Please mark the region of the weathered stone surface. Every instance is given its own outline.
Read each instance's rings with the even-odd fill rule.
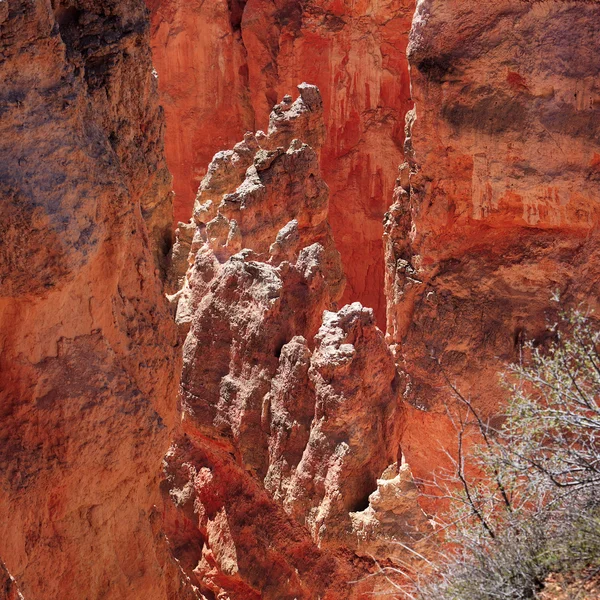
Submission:
[[[369,506],[363,511],[351,513],[352,527],[358,541],[356,552],[360,555],[391,559],[397,559],[407,562],[417,556],[407,552],[407,547],[426,556],[435,544],[432,526],[425,514],[420,508],[421,493],[415,484],[409,466],[404,462],[399,468],[397,464],[391,465],[377,481],[377,490],[369,496]]]
[[[443,460],[442,448],[457,434],[444,420],[443,403],[452,399],[451,382],[486,415],[497,413],[501,396],[496,372],[519,358],[524,339],[543,341],[547,325],[555,322],[557,305],[550,300],[554,292],[560,293],[564,307],[584,301],[593,307],[597,304],[600,276],[598,157],[600,153],[598,126],[600,111],[600,41],[597,30],[600,8],[596,2],[519,2],[512,0],[472,2],[425,0],[418,2],[409,47],[415,113],[408,116],[407,164],[402,168],[394,204],[386,222],[389,315],[388,333],[404,369],[410,374],[410,401],[430,413],[411,412],[415,423],[408,423],[403,449],[415,474],[426,479]],[[437,444],[425,453],[421,439],[435,439]]]
[[[0,600],[23,600],[23,596],[19,591],[17,583],[7,570],[3,562],[0,560]]]
[[[305,385],[313,411],[308,438],[300,460],[295,464],[288,459],[281,465],[272,460],[266,488],[276,494],[287,488],[283,501],[285,507],[297,520],[306,524],[315,539],[323,545],[353,547],[350,513],[367,508],[369,495],[376,489],[377,479],[389,464],[397,460],[399,431],[399,377],[381,332],[375,327],[373,311],[357,303],[346,306],[337,313],[326,312],[323,317],[323,324],[315,338],[315,349],[311,358]],[[281,439],[298,421],[295,417],[295,406],[282,407],[277,405],[291,393],[276,377],[274,384],[279,393],[268,396],[271,417],[278,426],[273,426],[270,453],[273,459],[279,458],[285,450]],[[293,469],[287,481],[281,467]],[[284,370],[290,367],[283,360]]]
[[[498,413],[497,371],[520,356],[524,339],[538,340],[557,313],[549,297],[558,291],[565,304],[597,304],[600,277],[599,210],[600,7],[591,1],[419,0],[409,47],[416,110],[411,110],[405,55],[411,1],[263,0],[201,1],[147,0],[153,16],[153,45],[170,131],[166,147],[180,201],[176,217],[193,221],[180,224],[171,259],[171,182],[163,160],[162,123],[149,54],[147,13],[139,0],[0,1],[0,266],[0,554],[0,597],[20,598],[273,599],[351,599],[382,590],[373,561],[406,560],[405,545],[423,551],[432,526],[417,504],[419,493],[410,474],[429,481],[456,441],[456,430],[445,412],[454,385],[488,417]],[[386,247],[387,340],[376,325],[383,312],[382,231]],[[179,424],[174,398],[184,337]],[[402,166],[384,228],[380,224],[400,162]],[[321,85],[301,84],[299,98],[280,95],[302,79]],[[177,333],[164,297],[165,286],[176,309]],[[161,499],[157,473],[167,444]]]
[[[374,308],[380,328],[385,325],[384,270],[381,220],[391,201],[397,166],[402,162],[404,115],[411,104],[405,49],[415,1],[363,0],[350,3],[337,0],[245,0],[202,2],[182,2],[178,0],[146,0],[152,12],[154,58],[167,119],[167,156],[177,192],[175,218],[186,221],[205,168],[216,151],[234,145],[240,130],[265,128],[275,102],[302,80],[317,84],[322,93],[327,137],[320,158],[324,179],[331,188],[331,224],[349,282],[342,303],[357,301]],[[315,147],[314,139],[298,136],[306,143]]]
[[[246,50],[241,39],[240,23],[242,2],[223,0],[205,2],[200,0],[184,1],[146,0],[152,16],[153,63],[159,77],[161,100],[168,123],[168,133],[166,139],[166,152],[177,200],[174,213],[176,222],[188,220],[199,184],[212,157],[217,151],[231,147],[239,138],[239,131],[256,130],[255,118],[250,99]]]
[[[355,527],[351,514],[366,509],[382,472],[398,460],[402,418],[400,400],[403,384],[382,332],[377,328],[373,311],[356,303],[331,313],[343,291],[343,273],[328,223],[328,189],[321,177],[316,150],[297,138],[308,133],[316,145],[322,142],[322,106],[318,88],[303,83],[295,103],[288,97],[272,111],[269,135],[249,134],[233,151],[217,153],[201,185],[194,210],[196,229],[185,286],[178,296],[178,321],[186,335],[181,390],[183,433],[172,446],[165,463],[165,527],[176,556],[192,581],[204,592],[236,598],[354,598],[377,588],[377,579],[362,579],[377,568],[369,556],[354,553],[365,536],[363,523]],[[391,531],[372,514],[369,539],[381,541]],[[413,543],[401,526],[393,532]],[[409,495],[399,503],[412,501],[412,510],[419,510]]]
[[[170,178],[164,163],[162,137],[163,124],[152,74],[146,10],[139,0],[58,2],[8,0],[0,4],[0,312],[0,554],[27,600],[86,598],[173,598],[182,584],[153,517],[161,457],[167,449],[174,420],[179,364],[177,335],[162,295],[161,273],[170,243],[171,209]]]

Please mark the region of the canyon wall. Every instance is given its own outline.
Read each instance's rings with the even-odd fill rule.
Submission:
[[[268,133],[246,134],[244,141],[214,157],[195,200],[192,224],[184,228],[172,260],[172,184],[164,159],[163,122],[150,55],[148,13],[139,1],[15,1],[0,4],[2,97],[0,265],[1,424],[0,431],[0,557],[3,596],[19,598],[237,598],[351,598],[378,589],[377,579],[363,579],[378,568],[371,555],[387,561],[398,537],[418,544],[429,526],[416,505],[416,490],[406,466],[398,464],[403,382],[372,310],[354,302],[339,311],[347,281],[330,222],[330,191],[320,172],[328,130],[324,120],[324,102],[316,86],[301,84],[297,101],[287,95],[269,116]],[[184,285],[172,298],[177,304],[176,325],[163,293],[166,280]],[[175,393],[182,373],[179,408]]]
[[[294,2],[262,0],[186,4],[169,0],[148,0],[153,13],[153,49],[168,120],[167,151],[185,221],[207,159],[224,142],[232,143],[242,128],[264,128],[270,106],[300,80],[317,83],[323,92],[326,139],[320,155],[324,179],[331,187],[330,222],[349,282],[339,305],[357,300],[374,308],[379,325],[383,329],[381,282],[385,263],[388,337],[400,367],[410,375],[408,412],[416,420],[406,431],[403,448],[428,476],[457,432],[444,415],[445,404],[454,402],[451,384],[476,401],[486,415],[496,413],[501,393],[496,372],[520,357],[525,339],[542,339],[559,312],[551,294],[560,292],[564,305],[595,297],[598,152],[598,117],[596,5],[586,2],[418,2],[410,42],[411,99],[404,53],[414,7],[408,2]],[[381,215],[391,201],[390,183],[404,163],[385,226],[385,261],[380,258]],[[417,108],[408,114],[406,153],[402,152],[404,118],[413,100]],[[422,448],[423,430],[436,439],[435,450]]]
[[[141,0],[76,1],[12,0],[0,2],[0,316],[0,556],[12,578],[2,569],[2,594],[34,600],[53,598],[184,598],[176,564],[170,557],[153,507],[159,500],[159,467],[172,435],[181,352],[173,319],[164,300],[161,280],[171,236],[172,195],[163,150],[163,120],[152,74],[147,13]]]
[[[153,71],[148,13],[141,0],[0,0],[0,195],[0,515],[0,598],[144,598],[149,600],[350,599],[391,589],[386,579],[369,576],[411,555],[400,543],[421,551],[432,532],[410,472],[427,481],[455,443],[456,433],[445,409],[456,401],[453,385],[489,419],[496,418],[503,394],[495,374],[508,362],[519,360],[526,340],[544,344],[559,305],[597,304],[600,276],[600,82],[600,6],[589,1],[419,0],[408,45],[414,105],[412,110],[405,52],[413,9],[409,2],[316,0],[147,1],[152,17]],[[166,160],[173,171],[178,219],[184,220],[171,258],[173,193]],[[168,122],[165,156],[163,115],[156,96],[159,82]],[[297,99],[286,95],[303,79],[320,85],[301,84]],[[382,333],[384,306],[384,273],[388,332]]]
[[[410,382],[408,400],[417,409],[407,427],[402,447],[415,474],[425,478],[442,462],[441,445],[451,445],[456,433],[445,417],[445,402],[453,403],[452,384],[486,416],[497,415],[503,394],[497,374],[506,364],[521,359],[524,341],[547,342],[548,328],[558,320],[559,305],[551,299],[559,295],[562,309],[582,303],[597,309],[600,275],[600,79],[600,6],[596,3],[554,1],[542,2],[421,0],[417,6],[408,51],[415,108],[407,117],[406,163],[402,167],[393,207],[386,217],[388,337]],[[437,442],[424,449],[423,437]]]
[[[166,146],[167,160],[174,179],[176,219],[187,223],[199,184],[213,153],[233,145],[244,130],[266,129],[273,104],[302,80],[319,86],[323,97],[327,137],[320,156],[324,177],[331,189],[331,227],[341,253],[348,283],[342,303],[358,301],[374,309],[380,328],[385,326],[384,274],[382,217],[390,205],[398,165],[403,161],[404,116],[411,104],[405,51],[414,5],[413,0],[362,0],[350,3],[337,0],[218,0],[210,2],[167,0],[146,0],[152,11],[152,46],[167,123]]]

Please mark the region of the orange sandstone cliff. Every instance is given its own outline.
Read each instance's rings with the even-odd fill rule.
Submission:
[[[421,497],[410,472],[427,481],[443,463],[457,435],[446,413],[454,385],[492,419],[502,406],[496,371],[520,357],[525,340],[543,344],[557,311],[552,295],[568,305],[597,305],[600,276],[599,210],[600,204],[600,6],[574,1],[459,0],[379,1],[298,0],[137,0],[0,0],[0,566],[0,599],[343,600],[389,591],[389,583],[373,574],[427,545],[432,526],[420,507],[436,510]],[[173,185],[176,220],[182,220],[172,253]]]
[[[405,51],[414,5],[413,0],[361,0],[349,3],[338,0],[218,0],[211,2],[168,0],[146,0],[152,11],[152,46],[167,123],[166,156],[174,179],[176,219],[187,223],[198,186],[214,153],[235,144],[240,131],[266,129],[272,106],[303,80],[317,85],[323,96],[326,136],[321,155],[322,173],[331,190],[331,226],[346,270],[347,284],[343,302],[359,301],[374,309],[380,328],[385,326],[384,269],[382,238],[382,218],[390,204],[398,165],[403,161],[404,116],[411,104]]]
[[[556,322],[558,305],[551,298],[559,295],[563,309],[582,302],[594,309],[600,294],[600,35],[600,4],[578,2],[462,1],[422,0],[416,8],[408,52],[415,109],[407,115],[406,163],[402,165],[394,205],[386,217],[386,253],[388,313],[388,338],[410,380],[408,401],[419,409],[406,429],[403,448],[415,474],[426,478],[442,462],[441,449],[455,434],[444,418],[444,403],[452,401],[452,383],[486,415],[496,415],[503,395],[497,374],[508,363],[520,360],[524,341],[544,342],[548,326]],[[424,448],[423,436],[437,441]]]
[[[0,597],[37,599],[64,598],[181,598],[176,565],[167,553],[154,508],[159,498],[160,463],[171,437],[181,360],[177,333],[162,292],[161,273],[170,243],[171,200],[170,181],[163,154],[163,121],[152,71],[146,11],[141,1],[9,1],[0,2],[0,349],[0,556],[9,575],[2,575]]]

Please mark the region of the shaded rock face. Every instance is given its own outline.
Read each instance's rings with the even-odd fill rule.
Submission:
[[[161,274],[170,242],[171,205],[170,178],[163,158],[163,122],[152,75],[146,8],[136,0],[57,2],[11,0],[0,3],[0,196],[0,412],[0,554],[16,583],[1,583],[9,598],[20,597],[15,585],[28,600],[55,598],[173,598],[182,588],[152,510],[159,497],[158,469],[171,437],[180,364],[177,334],[162,294]]]
[[[439,449],[455,434],[438,412],[451,396],[451,381],[486,414],[496,413],[501,395],[496,374],[507,362],[518,361],[524,340],[544,341],[544,330],[557,319],[551,294],[558,292],[565,306],[598,299],[600,245],[598,235],[599,210],[600,39],[597,31],[600,9],[597,3],[568,2],[448,2],[425,0],[418,2],[410,39],[409,54],[415,111],[407,116],[407,162],[401,169],[393,207],[386,218],[388,334],[406,371],[410,374],[411,404],[433,412],[414,412],[414,423],[407,425],[403,448],[414,471],[425,478],[441,460]],[[426,452],[421,445],[425,429],[438,446]]]
[[[374,308],[381,329],[385,324],[384,269],[381,220],[391,201],[397,166],[403,161],[404,116],[411,103],[405,50],[414,6],[413,0],[362,0],[350,3],[337,0],[218,0],[211,2],[182,2],[178,0],[146,0],[152,12],[153,54],[167,120],[166,152],[176,191],[175,218],[186,222],[206,165],[216,151],[233,146],[242,130],[266,128],[270,111],[278,99],[303,80],[317,84],[323,95],[326,136],[320,159],[324,177],[331,189],[330,221],[348,281],[343,303],[358,301]]]
[[[2,562],[0,562],[0,599],[5,600],[23,600],[23,596],[19,590],[17,584],[14,579],[6,569],[6,568]]]
[[[384,542],[391,529],[368,503],[385,468],[398,460],[402,382],[382,332],[376,326],[373,311],[355,303],[333,312],[343,292],[343,273],[328,221],[328,189],[321,178],[317,151],[296,137],[308,132],[317,144],[323,127],[321,101],[317,87],[302,84],[297,101],[287,98],[273,109],[268,136],[250,133],[231,151],[216,154],[196,198],[189,270],[178,295],[177,322],[186,335],[181,386],[182,430],[165,458],[164,526],[174,554],[191,580],[207,597],[252,598],[352,598],[374,589],[374,580],[357,582],[376,567],[359,546],[367,540]],[[414,531],[415,539],[426,532],[423,517]]]

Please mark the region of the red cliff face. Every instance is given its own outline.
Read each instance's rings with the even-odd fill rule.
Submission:
[[[318,85],[322,93],[327,136],[320,158],[324,176],[331,189],[331,222],[348,280],[344,302],[358,300],[374,309],[381,328],[385,325],[384,270],[381,220],[390,203],[398,166],[402,161],[404,114],[411,104],[405,50],[413,9],[413,0],[400,2],[364,0],[350,3],[333,0],[313,0],[301,3],[289,0],[245,0],[206,2],[182,2],[171,0],[147,0],[152,12],[153,53],[167,119],[166,151],[176,190],[176,219],[187,222],[203,171],[215,152],[234,143],[242,130],[266,128],[269,114],[275,102],[302,80]]]
[[[406,48],[413,9],[408,2],[319,0],[151,0],[152,44],[168,126],[165,161],[164,126],[150,54],[149,14],[141,0],[0,1],[0,599],[294,600],[352,600],[390,589],[388,581],[370,575],[411,555],[404,545],[422,552],[431,531],[410,471],[428,481],[457,438],[446,411],[454,384],[487,418],[496,416],[502,395],[495,373],[521,354],[525,339],[544,344],[546,327],[557,318],[551,295],[560,295],[564,305],[597,304],[600,276],[600,84],[600,7],[591,1],[418,0],[408,47],[415,109],[410,110]],[[173,172],[181,224],[171,257],[172,199],[167,160]],[[387,336],[381,331],[385,274]],[[299,85],[299,97],[283,96],[302,80],[317,83]]]
[[[163,158],[162,135],[163,123],[152,76],[146,14],[142,2],[53,2],[1,2],[0,7],[0,198],[0,413],[0,555],[12,577],[0,573],[2,594],[34,600],[53,598],[170,598],[177,592],[176,565],[168,558],[153,510],[158,494],[159,465],[172,433],[180,361],[176,332],[162,294],[160,274],[169,244],[171,213],[170,177]]]
[[[408,46],[415,111],[408,118],[407,162],[402,169],[394,206],[386,220],[388,319],[388,334],[409,377],[412,404],[430,412],[417,412],[403,444],[412,467],[425,476],[441,460],[438,454],[422,449],[423,429],[439,440],[455,434],[444,424],[442,403],[451,398],[450,381],[486,414],[495,414],[502,394],[496,372],[519,358],[524,340],[543,342],[547,326],[556,321],[557,305],[550,300],[556,292],[565,307],[583,301],[594,306],[599,295],[600,141],[600,40],[597,29],[600,7],[593,3],[567,2],[522,3],[512,0],[474,2],[425,0],[419,1]]]
[[[161,99],[168,123],[168,134],[166,138],[166,154],[176,196],[174,208],[175,221],[188,221],[199,184],[214,153],[224,148],[230,147],[239,139],[240,131],[255,130],[255,117],[249,95],[247,58],[240,31],[241,9],[229,8],[237,3],[220,0],[215,2],[146,0],[152,15],[152,42],[154,67],[158,74]]]

